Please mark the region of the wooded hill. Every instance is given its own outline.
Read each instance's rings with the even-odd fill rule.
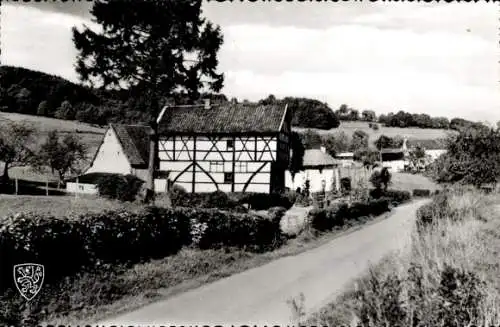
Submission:
[[[8,66],[0,66],[0,111],[58,118],[68,120],[73,120],[102,126],[112,122],[127,123],[145,123],[151,120],[146,108],[150,107],[148,102],[150,98],[140,85],[132,89],[116,91],[112,91],[92,88],[76,84],[60,77],[24,68]],[[260,104],[286,103],[293,112],[292,124],[296,127],[322,129],[327,130],[338,127],[341,120],[377,122],[387,126],[451,129],[459,130],[477,123],[458,118],[450,120],[442,117],[431,117],[425,114],[412,114],[400,111],[395,114],[381,115],[377,117],[373,111],[367,110],[361,112],[342,104],[338,110],[334,110],[325,103],[317,100],[305,98],[289,97],[278,99],[271,95],[257,102]],[[165,103],[185,104],[201,102],[205,98],[210,98],[214,103],[232,101],[238,101],[234,98],[230,100],[223,94],[202,94],[199,99],[192,101],[182,94],[178,94],[161,100]],[[246,99],[243,103],[250,103]]]

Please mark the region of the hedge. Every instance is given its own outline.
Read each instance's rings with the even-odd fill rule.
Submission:
[[[279,193],[266,194],[268,193],[245,193],[237,196],[239,197],[238,204],[247,204],[251,208],[255,210],[267,210],[273,207],[283,207],[286,209],[290,209],[296,201],[297,196],[295,192],[287,192],[283,194]]]
[[[70,276],[84,269],[95,269],[103,264],[134,263],[160,258],[173,254],[186,245],[203,249],[226,247],[235,247],[252,251],[264,251],[280,246],[281,233],[278,225],[269,218],[252,215],[227,212],[214,209],[202,209],[180,208],[173,209],[150,207],[136,213],[121,211],[109,211],[73,217],[60,218],[27,213],[8,217],[0,227],[0,255],[2,262],[0,269],[0,288],[13,287],[12,278],[12,266],[18,263],[33,262],[45,265],[47,283],[55,282],[66,276]]]
[[[109,174],[101,176],[97,179],[96,184],[100,196],[111,199],[116,199],[122,201],[132,201],[136,200],[138,194],[141,188],[144,183],[144,181],[140,179],[133,175]]]
[[[384,191],[380,189],[372,189],[369,193],[371,198],[376,199],[385,198],[389,200],[393,205],[399,205],[407,202],[412,199],[411,198],[411,193],[407,191],[395,190],[390,190]]]
[[[414,189],[413,192],[413,196],[416,197],[429,197],[431,194],[431,190],[427,189]]]
[[[379,198],[381,199],[372,200],[368,202],[358,202],[352,203],[349,207],[346,203],[341,203],[325,209],[314,209],[309,212],[309,218],[311,222],[311,227],[319,231],[325,231],[333,229],[335,227],[342,227],[348,222],[363,217],[379,215],[390,210],[389,207],[389,200],[385,198]]]
[[[215,208],[225,210],[230,210],[244,212],[244,208],[240,206],[236,200],[232,199],[225,193],[221,191],[217,191],[209,193],[188,193],[182,188],[176,185],[172,189],[169,193],[171,202],[174,207],[203,208]]]

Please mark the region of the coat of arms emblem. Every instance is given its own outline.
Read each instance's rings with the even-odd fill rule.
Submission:
[[[14,280],[16,287],[22,296],[29,301],[35,297],[39,292],[43,283],[44,279],[44,266],[39,264],[29,263],[20,264],[14,265]]]

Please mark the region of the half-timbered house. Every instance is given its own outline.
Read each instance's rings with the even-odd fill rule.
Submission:
[[[204,105],[191,107],[165,107],[158,119],[158,158],[157,175],[169,177],[155,179],[155,191],[165,190],[167,185],[177,184],[190,192],[211,192],[219,190],[226,192],[279,192],[285,189],[285,171],[288,167],[290,148],[291,114],[285,105],[246,105],[230,103],[212,106],[208,102]]]

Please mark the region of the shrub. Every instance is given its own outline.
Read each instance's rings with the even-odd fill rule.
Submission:
[[[130,264],[163,257],[173,254],[184,246],[194,246],[204,249],[226,247],[235,247],[252,251],[264,251],[280,245],[281,233],[278,225],[268,218],[245,214],[232,213],[214,209],[170,208],[148,207],[139,212],[133,213],[119,210],[62,218],[26,213],[7,218],[0,228],[0,252],[2,256],[2,264],[0,268],[0,276],[11,276],[12,265],[27,262],[36,262],[45,265],[47,283],[55,282],[66,276],[70,276],[82,270],[91,269],[107,264],[125,263]],[[10,288],[14,287],[11,277],[7,280],[0,280],[0,288]],[[53,254],[59,253],[63,248],[69,255],[62,258]]]
[[[249,193],[243,194],[239,200],[239,204],[245,204],[249,205],[251,209],[258,210],[267,210],[273,207],[283,207],[286,209],[290,209],[295,202],[297,197],[295,192],[288,192],[283,194],[277,193],[268,194],[266,193]]]
[[[177,207],[200,208],[216,208],[226,210],[245,211],[243,208],[239,207],[237,202],[229,197],[227,194],[221,191],[217,191],[209,193],[190,193],[186,192],[183,188],[177,186],[172,188],[169,193],[171,198],[172,206]]]
[[[370,193],[370,197],[373,199],[385,198],[389,200],[394,205],[399,205],[408,201],[411,200],[411,193],[407,191],[394,190],[390,190],[384,191],[381,189],[373,189],[368,193]]]
[[[116,199],[122,201],[134,201],[136,198],[142,185],[144,184],[144,181],[140,179],[133,175],[110,174],[105,176],[99,177],[96,182],[98,191],[100,196],[111,199]]]
[[[319,231],[327,231],[332,229],[335,227],[341,227],[350,221],[357,220],[362,217],[374,216],[379,215],[390,210],[389,207],[389,200],[384,198],[373,200],[367,202],[357,202],[353,203],[349,206],[344,203],[338,203],[326,209],[314,209],[309,212],[309,218],[311,223],[311,227]]]
[[[351,178],[347,177],[343,177],[345,178],[341,178],[340,182],[341,186],[342,193],[345,194],[350,192],[352,187],[351,186]]]
[[[431,195],[431,191],[428,189],[414,189],[413,192],[413,196],[416,197],[429,197]]]

